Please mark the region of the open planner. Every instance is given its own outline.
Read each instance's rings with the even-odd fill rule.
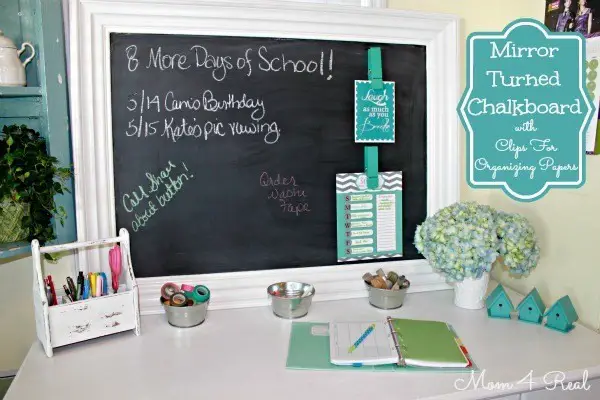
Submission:
[[[394,319],[389,317],[383,321],[359,322],[329,322],[329,329],[330,363],[337,365],[374,365],[397,364],[401,366],[408,366],[438,368],[465,368],[471,365],[466,350],[450,326],[446,322],[435,321],[404,319]]]

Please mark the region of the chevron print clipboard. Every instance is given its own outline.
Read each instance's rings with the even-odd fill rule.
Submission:
[[[372,190],[367,188],[367,176],[363,173],[350,173],[336,174],[337,244],[338,262],[343,262],[402,257],[403,253],[402,200],[402,172],[379,172],[379,184],[377,188]]]

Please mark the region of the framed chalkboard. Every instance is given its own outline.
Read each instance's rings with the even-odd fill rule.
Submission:
[[[365,269],[392,268],[410,278],[413,290],[437,290],[448,287],[423,259],[417,258],[410,240],[416,221],[459,199],[458,121],[455,109],[459,93],[459,17],[397,10],[263,1],[158,0],[151,2],[136,0],[71,1],[71,28],[70,81],[78,240],[89,240],[114,235],[120,227],[131,232],[134,270],[139,278],[141,312],[160,312],[155,292],[166,280],[207,283],[214,295],[211,307],[224,308],[265,304],[265,286],[277,280],[300,280],[318,284],[319,299],[342,299],[363,294],[360,278]],[[383,49],[384,79],[396,80],[398,104],[396,145],[381,145],[379,170],[401,170],[403,174],[404,257],[376,264],[340,264],[335,261],[334,210],[335,172],[363,172],[362,145],[353,144],[351,93],[353,79],[366,79],[365,48],[376,43]],[[168,107],[195,107],[190,97],[201,97],[207,88],[222,107],[242,96],[264,102],[210,112],[200,118],[188,109],[164,111],[166,91],[175,94]],[[109,273],[106,250],[77,257],[82,269],[91,268]],[[281,209],[279,199],[268,199],[271,189],[288,185],[296,206]],[[191,42],[209,50],[198,68]],[[170,191],[147,193],[158,178],[170,185]],[[210,120],[208,138],[196,138],[195,115],[205,135],[204,122]],[[241,48],[250,50],[252,74],[238,53]],[[162,137],[167,116],[173,116],[172,137]],[[137,46],[135,56],[122,54],[131,43]],[[150,47],[161,46],[160,57],[155,49],[149,69]],[[252,107],[265,107],[264,117],[259,110],[252,120]],[[200,203],[220,206],[217,211],[203,209]],[[408,135],[420,123],[422,136]],[[230,67],[219,57],[233,54]],[[176,136],[192,125],[192,135]],[[253,122],[258,125],[256,134],[247,134]],[[231,135],[230,122],[243,134]],[[143,72],[129,70],[138,61]],[[243,246],[245,242],[254,244],[253,253]],[[141,88],[146,96],[141,115]],[[140,227],[132,228],[136,211]],[[347,93],[341,89],[343,81],[349,82]]]
[[[110,39],[113,149],[117,224],[131,231],[133,261],[139,277],[194,274],[329,265],[337,263],[335,192],[335,174],[364,171],[363,146],[354,142],[354,80],[367,77],[367,49],[375,45],[382,49],[384,80],[396,82],[396,143],[380,145],[380,171],[403,171],[403,195],[404,259],[419,258],[413,244],[414,229],[427,215],[426,92],[426,55],[424,46],[294,39],[112,33]]]

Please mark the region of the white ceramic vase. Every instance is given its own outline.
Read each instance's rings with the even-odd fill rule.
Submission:
[[[485,304],[485,297],[489,281],[489,272],[484,272],[481,277],[477,279],[471,278],[466,278],[461,282],[456,282],[454,285],[454,291],[455,295],[454,300],[455,305],[461,308],[474,310],[483,308]]]

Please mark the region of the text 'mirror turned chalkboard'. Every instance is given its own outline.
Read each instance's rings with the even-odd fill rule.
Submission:
[[[367,79],[367,49],[372,46],[382,47],[383,80],[396,82],[396,143],[379,145],[379,170],[403,172],[403,195],[404,259],[420,258],[413,244],[414,229],[426,218],[426,55],[424,46],[295,39],[112,33],[110,38],[111,54],[112,128],[116,224],[130,230],[133,264],[138,277],[180,275],[330,265],[336,265],[336,224],[335,173],[364,172],[363,145],[354,142],[354,80]]]

